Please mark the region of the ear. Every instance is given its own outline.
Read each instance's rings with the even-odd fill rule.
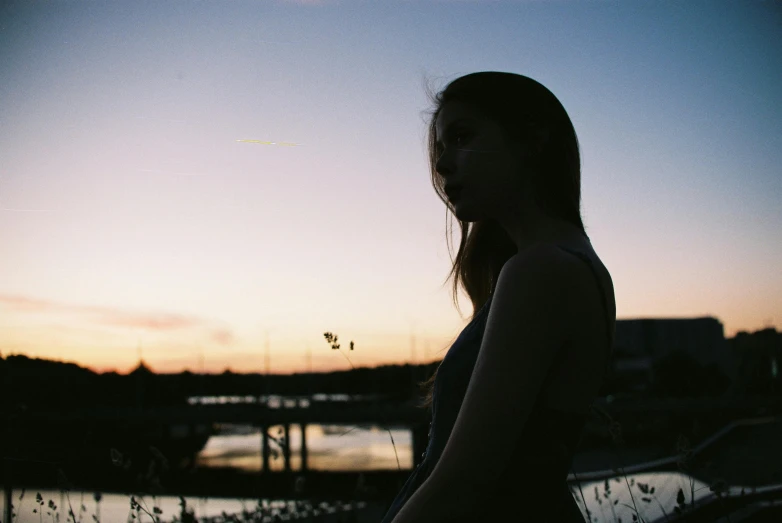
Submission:
[[[521,131],[520,135],[516,135],[508,138],[508,142],[513,150],[517,150],[522,152],[522,158],[528,161],[535,158],[536,155],[540,154],[548,143],[550,138],[551,130],[547,125],[530,123]]]
[[[541,153],[549,141],[551,132],[548,126],[542,125],[544,126],[537,126],[531,130],[531,135],[532,149],[537,153]]]

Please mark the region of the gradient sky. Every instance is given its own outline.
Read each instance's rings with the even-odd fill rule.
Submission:
[[[100,370],[126,371],[137,363],[139,343],[145,362],[162,373],[204,368],[209,371],[263,371],[267,335],[273,372],[305,371],[307,347],[315,370],[350,368],[349,362],[322,338],[325,331],[338,333],[354,366],[437,359],[468,321],[470,302],[461,294],[462,315],[454,308],[444,280],[451,266],[445,236],[445,209],[430,185],[425,147],[425,76],[439,88],[460,75],[483,70],[518,72],[538,80],[555,93],[571,116],[582,147],[582,213],[594,247],[614,278],[618,318],[715,316],[724,323],[726,336],[771,325],[782,331],[782,90],[782,3],[765,1],[609,2],[388,1],[380,2],[121,2],[4,2],[0,16],[0,352],[68,360]],[[294,143],[269,145],[238,140]]]

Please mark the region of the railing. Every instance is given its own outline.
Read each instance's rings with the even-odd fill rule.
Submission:
[[[782,421],[782,416],[766,416],[768,417],[737,420],[730,423],[697,445],[692,450],[692,455],[694,456],[704,451],[707,447],[711,446],[731,432],[740,427],[747,426],[758,425]],[[680,458],[677,456],[670,456],[629,466],[623,467],[622,474],[635,474],[649,472],[659,471],[664,467],[675,466]],[[593,481],[597,481],[614,477],[619,473],[615,470],[602,470],[568,475],[568,481],[584,480]]]
[[[126,421],[180,423],[208,423],[212,422],[280,425],[297,423],[340,424],[379,423],[404,425],[429,421],[429,414],[427,410],[415,406],[409,402],[404,404],[381,402],[371,403],[346,401],[317,403],[304,407],[299,406],[274,408],[261,404],[246,403],[200,404],[183,406],[136,408],[87,408],[46,412],[22,412],[19,417],[28,420],[70,421],[75,420]],[[772,414],[782,413],[782,398],[747,398],[641,399],[626,401],[610,401],[599,397],[594,404],[612,415],[629,413],[666,413],[673,414],[717,411],[724,412],[736,411],[757,412]]]
[[[131,408],[90,408],[66,410],[51,412],[30,412],[20,415],[22,419],[30,421],[50,421],[54,422],[83,420],[176,423],[221,423],[278,425],[291,424],[342,424],[379,423],[407,425],[411,423],[428,422],[428,412],[424,409],[409,405],[388,404],[364,405],[355,406],[347,402],[343,404],[334,404],[311,406],[306,408],[298,407],[274,409],[255,404],[231,404],[155,407],[141,409]]]

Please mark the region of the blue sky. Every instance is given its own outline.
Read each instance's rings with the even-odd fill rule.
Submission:
[[[588,235],[614,280],[618,318],[716,316],[728,335],[772,325],[782,330],[782,241],[781,123],[782,48],[778,37],[782,14],[779,2],[545,2],[245,2],[9,2],[0,7],[0,216],[0,351],[66,359],[102,369],[132,367],[140,339],[146,360],[160,371],[193,367],[201,351],[210,369],[259,369],[267,332],[276,369],[301,369],[309,346],[316,368],[346,368],[347,360],[329,349],[321,334],[329,330],[358,345],[350,357],[356,366],[437,358],[464,325],[472,309],[463,294],[461,317],[442,283],[451,266],[445,241],[445,210],[429,184],[424,144],[425,75],[439,88],[462,74],[483,70],[510,71],[533,77],[556,94],[572,118],[582,149],[582,211]],[[236,140],[275,141],[273,146]]]

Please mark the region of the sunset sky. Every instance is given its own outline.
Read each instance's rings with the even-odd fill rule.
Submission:
[[[618,318],[715,316],[724,324],[726,336],[773,326],[782,331],[782,10],[780,2],[502,1],[389,1],[3,2],[0,17],[0,352],[73,361],[100,371],[135,367],[139,352],[153,370],[169,372],[206,370],[263,371],[267,335],[273,372],[305,371],[308,347],[316,370],[351,368],[344,356],[330,349],[322,333],[338,333],[354,366],[437,360],[466,323],[472,307],[462,293],[462,316],[451,303],[445,208],[431,188],[425,149],[426,76],[439,88],[462,74],[486,70],[517,72],[540,81],[556,94],[572,118],[582,149],[582,212],[593,246],[613,276]]]

